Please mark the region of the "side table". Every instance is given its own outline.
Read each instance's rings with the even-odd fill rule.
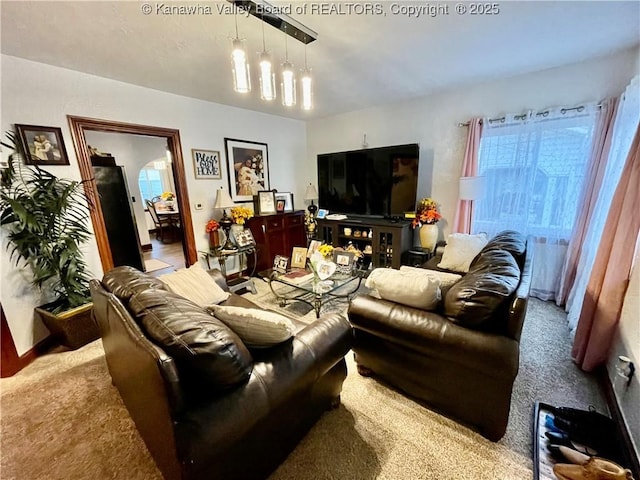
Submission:
[[[246,269],[245,256],[251,254],[255,256],[256,252],[255,246],[248,246],[244,247],[239,247],[235,250],[224,250],[221,248],[211,249],[207,251],[199,251],[206,261],[208,270],[211,269],[210,258],[217,258],[221,272],[227,280],[226,263],[226,259],[233,256],[238,256],[240,261],[240,269],[239,267],[240,276],[236,278],[226,281],[230,292],[235,293],[241,290],[246,289],[257,295],[257,291],[252,277],[243,276],[240,274]]]

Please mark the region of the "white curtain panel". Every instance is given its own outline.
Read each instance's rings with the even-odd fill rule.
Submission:
[[[478,175],[486,177],[486,196],[475,202],[472,223],[472,233],[486,232],[490,237],[505,229],[512,229],[536,237],[536,246],[531,295],[546,300],[554,298],[557,281],[560,275],[568,243],[578,211],[578,200],[585,175],[597,107],[595,103],[572,107],[560,107],[539,111],[530,111],[524,114],[510,114],[498,119],[483,119],[483,129],[480,149]]]
[[[594,216],[588,228],[573,287],[570,291],[566,306],[570,330],[574,332],[578,321],[586,289],[603,232],[606,227],[606,223],[608,212],[636,131],[640,120],[640,76],[636,76],[627,87],[621,99],[613,127],[613,137],[611,149],[604,177],[597,201]]]

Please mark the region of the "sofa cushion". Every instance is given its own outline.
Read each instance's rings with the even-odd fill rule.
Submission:
[[[224,291],[208,273],[203,269],[199,263],[196,263],[188,268],[183,268],[171,273],[158,277],[167,284],[172,292],[190,300],[201,307],[205,307],[209,305],[221,303],[229,297],[229,292]]]
[[[441,292],[441,297],[443,298],[451,287],[462,278],[462,275],[453,273],[443,272],[442,271],[426,269],[418,267],[405,266],[401,266],[399,271],[412,271],[424,275],[430,276],[438,280]]]
[[[455,322],[466,327],[483,328],[492,326],[491,321],[502,321],[505,315],[495,315],[496,311],[501,308],[509,297],[516,289],[520,280],[520,270],[515,260],[511,254],[503,250],[490,250],[485,252],[481,252],[478,259],[470,270],[463,278],[450,288],[444,300],[444,313]]]
[[[526,248],[526,237],[517,231],[510,230],[506,230],[499,233],[488,242],[484,247],[482,251],[486,251],[496,249],[508,251],[514,258],[520,267],[522,267]]]
[[[133,295],[139,292],[152,288],[163,290],[169,290],[168,286],[160,280],[136,269],[130,266],[118,266],[106,273],[103,277],[102,283],[106,289],[117,297],[126,304]]]
[[[384,268],[377,268],[372,271],[368,277],[365,284],[366,287],[376,290],[379,296],[384,299],[405,305],[426,310],[431,310],[436,308],[441,298],[441,294],[438,279],[432,276],[426,275],[422,272],[418,272],[409,270],[399,270]]]
[[[182,379],[192,387],[208,386],[217,389],[228,388],[246,381],[251,373],[253,364],[251,355],[239,337],[223,323],[189,300],[171,292],[154,289],[148,289],[133,296],[129,303],[129,308],[148,336],[166,351],[175,361]]]
[[[228,306],[214,305],[207,308],[208,310],[235,332],[247,346],[256,348],[265,347],[269,347],[284,342],[294,335],[296,328],[292,321],[286,317],[275,312],[253,308],[247,308],[235,306]]]
[[[439,268],[461,273],[466,273],[469,269],[471,263],[477,255],[487,243],[487,238],[485,234],[470,235],[468,234],[454,233],[447,236],[447,244],[444,249],[442,259],[438,265]]]

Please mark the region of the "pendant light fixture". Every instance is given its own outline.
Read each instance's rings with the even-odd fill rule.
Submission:
[[[282,79],[281,86],[282,102],[284,106],[290,107],[296,105],[296,81],[293,66],[288,60],[288,51],[286,25],[285,27],[285,61],[282,66]]]
[[[260,56],[260,88],[261,98],[267,101],[271,101],[276,98],[275,73],[273,70],[270,54],[266,51],[264,28],[264,19],[262,19],[262,30],[263,50]]]
[[[251,91],[250,69],[244,48],[243,41],[239,38],[237,22],[237,11],[234,15],[236,33],[236,37],[233,41],[232,60],[232,65],[234,90],[239,93],[247,93]]]
[[[305,68],[302,73],[301,80],[302,102],[302,110],[311,110],[313,106],[312,79],[311,72],[307,65],[307,47],[305,42]]]

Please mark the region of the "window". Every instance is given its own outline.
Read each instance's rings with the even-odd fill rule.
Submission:
[[[567,118],[567,109],[556,113],[546,112],[528,115],[526,120],[508,122],[504,119],[491,126],[491,120],[485,120],[478,161],[478,175],[485,176],[487,186],[484,198],[474,203],[473,232],[486,232],[491,236],[505,229],[516,229],[526,234],[551,239],[568,241],[577,215],[577,208],[586,171],[595,116],[593,111],[581,112]]]
[[[172,191],[169,182],[168,174],[166,172],[169,170],[159,170],[153,167],[153,161],[140,171],[138,181],[141,197],[144,200],[150,200],[166,191]]]

